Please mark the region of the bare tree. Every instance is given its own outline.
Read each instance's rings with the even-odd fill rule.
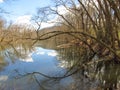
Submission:
[[[120,43],[119,36],[119,23],[120,23],[119,19],[119,15],[120,9],[119,11],[120,5],[119,0],[112,1],[108,0],[98,0],[94,1],[88,0],[79,0],[75,1],[71,0],[55,0],[55,4],[54,7],[51,7],[42,9],[42,13],[41,10],[40,8],[41,16],[43,13],[44,15],[42,16],[48,16],[48,14],[53,14],[57,15],[59,19],[57,20],[60,20],[55,23],[59,23],[57,25],[63,26],[67,26],[66,30],[62,31],[54,32],[50,32],[39,36],[39,40],[43,40],[56,36],[60,34],[65,34],[65,33],[75,37],[81,41],[81,40],[87,43],[88,43],[88,40],[93,43],[89,46],[94,49],[96,46],[97,44],[97,48],[101,48],[101,50],[99,49],[95,50],[95,52],[104,53],[106,52],[103,50],[109,49],[114,55],[115,58],[117,56],[120,60],[119,56],[116,51],[119,47],[119,41]],[[63,14],[60,13],[59,9],[61,6],[65,8],[63,9],[67,11]],[[44,19],[43,17],[41,20]],[[48,35],[49,33],[50,35],[50,36]],[[47,12],[52,12],[50,13]],[[111,54],[110,52],[109,54]],[[47,35],[49,36],[46,36]]]

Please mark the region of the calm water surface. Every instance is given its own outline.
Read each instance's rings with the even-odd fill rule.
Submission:
[[[96,56],[94,57],[91,64],[84,64],[90,61],[86,61],[87,53],[81,57],[83,48],[74,46],[69,48],[57,49],[58,50],[46,49],[36,45],[34,46],[29,43],[26,45],[27,44],[20,45],[16,45],[0,46],[0,90],[120,90],[120,67],[119,63],[112,62],[114,61],[112,60],[105,60],[95,63],[94,61],[98,60],[100,59]],[[58,79],[50,78],[53,77],[60,77],[64,75],[70,75],[69,77]],[[77,72],[74,71],[78,70],[77,71]]]
[[[27,73],[38,72],[42,73],[49,76],[59,76],[63,74],[66,70],[65,68],[61,67],[61,65],[57,58],[58,53],[54,50],[46,49],[44,49],[40,47],[36,47],[32,50],[23,50],[22,52],[22,49],[24,49],[19,47],[15,49],[16,51],[16,54],[12,55],[12,52],[15,52],[14,50],[10,49],[3,51],[2,54],[3,52],[5,56],[4,59],[5,63],[0,71],[0,90],[35,90],[56,90],[64,88],[70,84],[72,81],[73,83],[72,77],[64,78],[66,79],[56,80],[52,80],[43,76],[38,74],[32,75],[31,74],[26,76]],[[16,55],[18,52],[18,56]],[[20,55],[19,53],[20,51]],[[21,56],[23,57],[20,57]]]

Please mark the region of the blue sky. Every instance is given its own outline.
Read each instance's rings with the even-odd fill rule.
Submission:
[[[0,0],[0,7],[6,10],[7,11],[11,13],[9,14],[4,16],[7,20],[11,20],[15,21],[16,19],[21,17],[24,16],[22,17],[26,16],[30,16],[35,14],[37,10],[37,8],[41,7],[50,6],[52,4],[51,1],[52,0],[17,0],[13,1],[11,0],[11,3],[10,1],[6,2],[3,1],[5,0]]]
[[[37,8],[40,8],[48,6],[53,6],[53,2],[52,1],[54,0],[14,0],[16,1],[12,0],[14,1],[10,0],[5,0],[8,2],[4,2],[4,0],[0,0],[0,7],[2,8],[8,12],[10,12],[10,14],[5,14],[3,15],[6,20],[8,23],[12,21],[14,25],[15,24],[19,24],[28,25],[26,24],[30,25],[34,25],[35,24],[31,23],[31,18],[34,17],[32,16],[36,14],[37,10]],[[53,26],[55,23],[51,23],[51,22],[55,22],[57,18],[57,17],[56,15],[53,19],[52,17],[52,20],[48,21],[50,23],[42,22],[41,27],[42,28]],[[61,6],[58,8],[58,12],[61,14],[64,14],[66,12],[65,7]]]

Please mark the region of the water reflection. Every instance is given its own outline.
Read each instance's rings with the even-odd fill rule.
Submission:
[[[111,59],[107,58],[109,57],[102,59],[104,58],[99,58],[95,55],[93,59],[89,61],[86,59],[84,58],[87,58],[88,51],[87,50],[86,55],[82,55],[81,51],[82,53],[83,48],[79,47],[72,46],[72,47],[58,50],[59,54],[59,58],[62,63],[62,65],[61,66],[66,68],[68,69],[68,73],[69,75],[70,73],[74,79],[74,83],[72,83],[71,87],[73,88],[70,90],[120,90],[120,67],[119,63],[116,62],[115,63],[113,58]],[[74,73],[73,72],[76,70],[76,72]],[[71,74],[72,72],[73,74]]]
[[[54,50],[46,49],[40,48],[42,47],[33,46],[29,44],[23,44],[21,45],[10,45],[3,47],[5,48],[1,50],[0,58],[1,57],[3,58],[0,60],[6,64],[1,63],[2,67],[1,66],[0,77],[0,90],[27,90],[25,89],[34,90],[56,90],[60,89],[63,90],[72,82],[72,78],[70,77],[59,80],[56,80],[44,77],[44,75],[41,75],[44,74],[50,76],[58,76],[63,75],[66,70],[65,68],[62,68],[58,66],[59,62],[56,56],[59,54]],[[38,72],[43,73],[41,74],[37,74],[39,73],[34,74],[30,74],[34,72]],[[26,74],[30,73],[29,75]],[[53,85],[54,83],[54,87]]]
[[[33,47],[30,45],[33,43],[29,42],[31,43],[27,43],[23,44],[25,43],[17,44],[13,43],[15,44],[12,43],[12,44],[7,43],[9,44],[0,44],[0,63],[1,61],[0,66],[0,70],[4,68],[4,66],[7,66],[5,65],[13,63],[19,58],[23,58],[24,60],[27,56],[28,57],[29,52],[33,51]]]
[[[77,46],[73,46],[56,50],[46,49],[39,47],[40,44],[38,43],[35,45],[31,44],[33,43],[31,42],[27,43],[15,44],[1,45],[0,48],[0,90],[27,90],[25,89],[33,90],[112,90],[117,89],[115,90],[120,90],[120,68],[119,63],[115,62],[114,61],[113,63],[114,59],[110,59],[112,60],[106,58],[102,59],[97,57],[97,55],[96,54],[92,60],[88,60],[88,56],[90,56],[90,55],[89,51],[85,48]],[[65,77],[66,78],[58,79],[48,78],[41,74],[44,74],[48,76],[62,77],[61,76]],[[34,72],[38,72],[40,73],[31,74]]]

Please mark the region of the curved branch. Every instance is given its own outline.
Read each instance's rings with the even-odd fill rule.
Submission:
[[[46,40],[59,35],[66,34],[72,36],[71,34],[80,34],[86,37],[86,36],[96,41],[107,48],[113,53],[114,53],[115,56],[120,59],[120,57],[116,52],[116,51],[109,46],[107,44],[93,36],[92,36],[89,34],[83,32],[77,31],[51,31],[53,32],[44,33],[46,34],[39,36],[42,38],[21,38],[24,39],[39,40]],[[53,33],[53,35],[47,36],[46,35],[50,34]],[[45,38],[45,36],[46,36],[46,37]],[[79,39],[80,39],[80,38],[79,37]]]
[[[74,31],[69,32],[71,31],[63,31],[65,32],[61,31],[54,31],[55,34],[49,36],[44,38],[39,38],[39,40],[44,40],[54,37],[58,35],[65,34],[71,35],[72,34],[81,34],[85,36],[87,36],[92,39],[96,41],[107,48],[113,53],[120,59],[120,56],[118,55],[117,54],[114,49],[113,49],[107,45],[107,44],[100,40],[96,38],[95,37],[83,32],[76,31],[72,32]],[[54,32],[50,32],[48,33],[52,33]]]

